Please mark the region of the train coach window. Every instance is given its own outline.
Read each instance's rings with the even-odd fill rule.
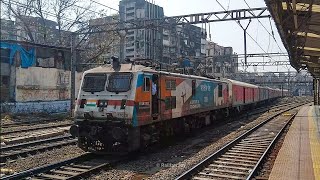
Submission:
[[[192,95],[195,96],[196,92],[196,80],[192,80]]]
[[[106,74],[100,74],[96,73],[98,74],[89,74],[85,75],[83,85],[82,90],[86,92],[100,92],[105,90],[105,86],[107,77]]]
[[[177,81],[173,80],[171,82],[171,88],[172,90],[176,90],[176,82]]]
[[[175,109],[176,107],[176,96],[172,96],[171,99],[171,107],[172,105],[171,109]]]
[[[218,97],[222,97],[222,84],[219,84],[218,87]]]
[[[144,80],[144,90],[145,92],[150,91],[150,78],[149,77],[145,77]]]
[[[168,96],[167,98],[166,96],[165,103],[165,109],[167,110],[171,109],[175,109],[176,107],[176,96]]]
[[[171,97],[166,97],[165,102],[165,109],[167,110],[171,109]]]
[[[169,90],[176,90],[176,81],[174,80],[166,80],[166,89]]]

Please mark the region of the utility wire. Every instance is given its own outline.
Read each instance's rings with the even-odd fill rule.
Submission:
[[[255,39],[246,31],[246,33],[258,46],[263,52],[267,54],[267,53]],[[220,0],[216,0],[216,1],[221,7],[222,8],[226,11],[226,10],[223,5],[218,1]],[[241,22],[235,21],[241,28],[243,26],[239,23]],[[268,56],[270,59],[276,62],[276,60],[275,60],[270,56]]]
[[[0,1],[2,2],[8,6],[10,6],[12,4],[20,7],[27,8],[29,9],[27,10],[31,10],[31,8],[35,9],[35,7],[31,6],[29,6],[20,2],[12,0],[8,1],[2,0]],[[56,15],[51,12],[47,11],[45,11],[43,10],[42,12],[47,15],[51,16],[52,17],[56,17]],[[74,21],[73,20],[63,17],[61,18],[70,22],[70,21]],[[10,10],[11,12],[11,9]]]
[[[30,10],[34,10],[37,8],[33,6],[29,6],[23,3],[13,0],[8,1],[2,0],[1,1],[8,6],[13,2],[13,4],[20,7],[27,8]],[[74,6],[88,11],[91,12],[92,12],[96,14],[104,16],[105,14],[95,11],[89,8],[87,8],[74,4]],[[54,12],[50,12],[48,11],[42,10],[43,13],[49,16],[54,17],[56,18],[57,16]],[[75,20],[64,17],[61,17],[61,19],[66,20],[66,22],[70,23],[75,22],[73,21]],[[106,6],[105,6],[106,7],[114,10],[116,10],[110,7]],[[103,5],[94,1],[93,2],[98,4],[101,5]],[[82,23],[83,25],[83,22]]]
[[[280,51],[283,53],[283,52],[278,43],[274,35],[274,32],[272,28],[271,21],[270,22],[271,30],[272,32],[270,33],[269,31],[262,22],[258,19],[257,19],[258,21],[267,32],[269,35],[270,36],[271,36],[276,43]],[[246,0],[244,0],[245,4],[247,5],[250,10],[252,9],[249,5]],[[254,12],[252,12],[254,16],[256,16]],[[270,20],[270,18],[268,19]]]

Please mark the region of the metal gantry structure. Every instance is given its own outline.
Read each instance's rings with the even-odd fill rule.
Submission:
[[[136,29],[146,29],[150,28],[150,29],[158,27],[164,27],[170,25],[198,24],[205,23],[217,22],[228,21],[251,19],[264,18],[270,18],[271,16],[265,12],[268,12],[266,6],[261,8],[243,9],[224,11],[213,12],[205,13],[201,13],[185,15],[165,17],[160,19],[147,19],[124,21],[120,21],[113,23],[104,23],[96,25],[93,25],[86,29],[77,30],[77,34],[91,34],[107,32],[114,31],[126,31]],[[113,27],[107,30],[103,30],[104,26],[108,26]]]

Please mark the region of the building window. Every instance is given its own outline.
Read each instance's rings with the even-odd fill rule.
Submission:
[[[221,68],[220,67],[216,67],[216,73],[220,73],[221,72]]]
[[[218,97],[222,97],[222,84],[219,84],[218,87]]]
[[[127,35],[131,35],[134,34],[134,31],[129,31],[128,30]]]
[[[166,89],[169,90],[176,90],[176,81],[174,80],[166,80]]]
[[[144,91],[146,92],[150,91],[150,78],[149,77],[145,77],[144,80]]]
[[[10,80],[9,76],[1,76],[1,86],[9,87],[9,82]]]
[[[127,42],[134,41],[134,36],[129,36],[131,37],[126,37],[126,40]]]
[[[130,17],[134,17],[134,12],[130,13],[127,13],[127,18]]]
[[[126,49],[126,52],[129,53],[134,52],[134,49]]]
[[[134,7],[130,7],[126,8],[126,11],[129,11],[134,10]]]

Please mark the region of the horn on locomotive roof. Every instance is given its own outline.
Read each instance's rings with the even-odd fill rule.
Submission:
[[[112,65],[113,69],[118,69],[120,66],[120,62],[118,57],[114,56],[111,57],[111,58],[113,62],[112,61]]]

